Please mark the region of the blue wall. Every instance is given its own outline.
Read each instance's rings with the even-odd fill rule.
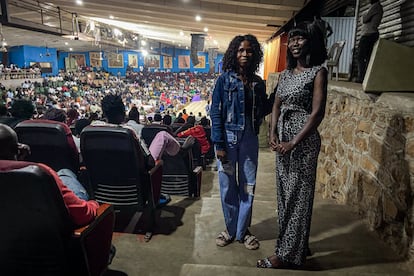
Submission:
[[[202,72],[206,73],[209,71],[208,54],[207,52],[198,52],[198,56],[204,56],[206,61],[205,68],[194,68],[193,64],[190,59],[190,68],[186,69],[182,69],[178,67],[178,55],[190,56],[190,50],[169,48],[163,48],[160,57],[160,68],[147,68],[151,71],[160,70],[169,70],[172,72],[190,71],[193,72]],[[126,73],[128,63],[128,54],[134,54],[138,56],[138,68],[133,68],[132,71],[140,71],[140,68],[144,68],[144,57],[141,52],[131,51],[119,51],[118,53],[123,55],[123,68],[108,68],[108,61],[104,53],[104,58],[102,61],[102,68],[106,71],[116,75],[120,72],[123,77]],[[58,63],[58,69],[65,69],[65,58],[72,54],[81,54],[85,55],[86,62],[86,66],[90,66],[89,52],[59,52]],[[173,56],[173,68],[163,68],[164,60],[164,55],[168,55]],[[215,71],[218,72],[218,63],[222,58],[223,54],[218,54],[215,64]],[[158,52],[158,49],[154,50]]]
[[[9,58],[9,64],[14,64],[21,68],[26,68],[30,67],[30,63],[34,62],[37,63],[47,62],[51,64],[52,69],[52,73],[43,73],[42,76],[51,75],[58,75],[58,65],[57,52],[55,48],[38,47],[25,45],[23,46],[15,46],[10,48],[8,52]]]
[[[42,74],[43,76],[48,75],[57,75],[60,70],[65,70],[65,59],[71,54],[83,54],[85,57],[86,66],[90,66],[90,61],[89,52],[59,52],[54,48],[38,47],[25,45],[23,46],[15,46],[10,48],[8,53],[9,57],[9,64],[15,64],[20,68],[29,67],[31,62],[49,62],[52,66],[52,73],[48,74]],[[202,72],[207,73],[209,70],[208,52],[198,52],[198,56],[205,56],[205,68],[194,68],[190,58],[190,67],[183,69],[178,67],[178,56],[186,56],[190,57],[190,50],[165,47],[161,49],[160,62],[160,68],[147,68],[151,71],[160,70],[168,70],[172,72],[190,71],[193,72]],[[138,56],[138,68],[133,68],[132,71],[138,71],[144,67],[144,57],[141,52],[131,51],[119,51],[119,54],[123,55],[123,68],[108,68],[108,61],[105,57],[102,61],[102,69],[116,75],[120,72],[123,77],[126,73],[128,62],[128,54],[134,54]],[[165,54],[173,57],[173,68],[163,68]],[[219,72],[219,63],[224,55],[218,53],[215,63],[215,72]],[[159,49],[153,50],[158,53]],[[49,56],[45,54],[49,52]]]

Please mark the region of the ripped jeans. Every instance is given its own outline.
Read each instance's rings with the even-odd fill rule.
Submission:
[[[252,210],[256,181],[256,177],[258,160],[258,139],[253,129],[247,128],[252,130],[236,131],[227,131],[227,146],[226,150],[227,156],[227,161],[224,165],[217,159],[218,166],[220,193],[224,218],[227,230],[230,236],[237,240],[242,241],[251,222]]]

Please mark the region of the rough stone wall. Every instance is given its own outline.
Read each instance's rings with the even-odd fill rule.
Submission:
[[[360,86],[350,87],[341,87],[329,84],[327,107],[324,121],[319,128],[322,138],[322,146],[319,158],[319,163],[317,179],[317,191],[325,197],[334,199],[340,203],[351,205],[367,222],[370,228],[378,233],[380,237],[402,256],[414,259],[414,207],[413,203],[414,179],[414,93],[399,94],[395,93],[384,93],[379,96],[369,95],[360,90]]]

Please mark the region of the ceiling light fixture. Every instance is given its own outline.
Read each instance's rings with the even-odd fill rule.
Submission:
[[[208,32],[209,29],[206,27],[205,26],[203,30],[205,31],[203,32]]]
[[[81,0],[76,0],[76,4],[79,5],[83,5],[83,1]]]
[[[202,19],[200,15],[196,15],[195,18],[196,21],[201,21]]]

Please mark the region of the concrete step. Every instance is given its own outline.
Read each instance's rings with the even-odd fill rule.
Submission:
[[[367,272],[367,267],[354,268],[350,269],[341,269],[334,271],[302,270],[270,269],[260,269],[255,267],[239,266],[214,265],[202,264],[184,264],[180,272],[179,276],[216,276],[220,275],[233,276],[255,276],[278,275],[312,275],[335,276],[339,275],[344,276],[351,276],[358,275],[362,276],[387,275],[393,276],[398,275],[409,275],[405,272],[396,270],[394,271],[377,271]]]

